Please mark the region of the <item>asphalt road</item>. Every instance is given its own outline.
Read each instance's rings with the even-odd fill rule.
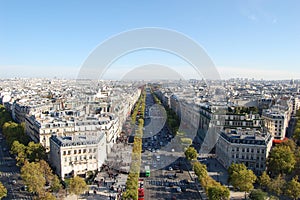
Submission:
[[[3,200],[9,200],[13,199],[20,200],[28,200],[32,199],[32,198],[29,192],[25,191],[22,190],[23,185],[22,181],[20,177],[20,171],[19,167],[16,166],[16,160],[10,156],[8,147],[3,136],[1,132],[0,133],[0,142],[1,146],[0,151],[0,180],[7,189],[8,193],[7,197],[3,198]]]
[[[201,199],[195,183],[190,175],[185,162],[183,149],[172,135],[166,126],[165,121],[165,115],[162,110],[158,106],[154,104],[154,100],[149,92],[147,92],[146,102],[145,125],[143,144],[142,162],[141,169],[144,169],[145,166],[149,166],[151,171],[151,177],[144,177],[145,198],[146,200],[155,199],[171,199],[175,197],[177,199]],[[179,188],[186,191],[177,191],[178,186]]]

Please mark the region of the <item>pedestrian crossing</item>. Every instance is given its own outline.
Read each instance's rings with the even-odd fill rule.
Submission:
[[[29,197],[15,198],[11,199],[14,200],[33,200],[33,198],[29,196]]]
[[[164,186],[171,186],[169,185],[178,186],[185,186],[186,184],[182,182],[178,181],[158,180],[148,180],[145,182],[149,184],[149,185]]]
[[[0,165],[7,165],[8,161],[2,160],[0,161]]]
[[[19,172],[0,172],[0,177],[9,177],[14,175],[18,173]]]
[[[10,164],[14,165],[16,163],[14,161],[10,160],[0,160],[0,167],[1,165],[4,166]]]

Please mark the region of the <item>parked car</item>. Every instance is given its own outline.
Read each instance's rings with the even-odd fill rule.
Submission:
[[[181,187],[177,186],[179,187],[176,187],[176,191],[178,192],[182,192]]]

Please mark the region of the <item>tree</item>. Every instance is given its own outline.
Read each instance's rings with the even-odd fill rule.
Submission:
[[[290,198],[296,200],[299,198],[300,198],[300,183],[298,181],[298,176],[295,176],[293,179],[286,184],[285,194]]]
[[[207,171],[206,165],[202,164],[198,161],[196,161],[193,165],[194,171],[196,175],[197,175],[199,179],[204,178],[208,176],[208,172]]]
[[[44,194],[39,197],[39,200],[56,200],[55,196],[54,196],[50,193],[49,192],[45,192]]]
[[[253,172],[254,171],[245,169],[245,165],[243,164],[234,164],[229,167],[230,174],[230,182],[233,186],[235,188],[245,192],[245,197],[247,192],[251,191],[254,187],[253,185],[257,178]]]
[[[262,188],[264,189],[268,188],[269,185],[271,181],[271,179],[267,173],[265,170],[259,178],[259,183],[261,187]]]
[[[249,198],[252,200],[266,200],[268,197],[267,193],[262,191],[261,189],[254,189],[254,191],[253,189],[249,195]]]
[[[196,159],[198,154],[195,148],[191,147],[188,147],[186,151],[185,150],[185,155],[188,160],[191,160]]]
[[[45,158],[45,150],[43,146],[39,143],[29,142],[28,146],[26,150],[28,160],[31,162],[37,161],[41,160]]]
[[[228,169],[229,176],[230,175],[234,173],[232,172],[237,172],[242,170],[246,170],[247,168],[244,163],[233,163],[233,165],[232,163]]]
[[[26,146],[18,141],[14,141],[11,147],[11,153],[15,154],[16,156],[17,164],[18,166],[22,166],[27,158],[26,151]]]
[[[296,148],[296,144],[293,140],[289,139],[285,140],[278,145],[279,146],[286,146],[290,147],[291,151],[294,152]]]
[[[70,192],[76,195],[78,199],[78,195],[82,194],[86,189],[87,191],[87,185],[83,178],[77,176],[75,177],[70,179],[70,184],[69,188]]]
[[[52,180],[54,176],[52,170],[49,165],[45,160],[41,160],[37,163],[39,163],[41,172],[46,181],[47,184],[51,184]]]
[[[7,190],[4,185],[0,182],[0,199],[2,199],[2,198],[7,196]]]
[[[271,182],[270,183],[268,189],[269,187],[269,191],[279,196],[280,195],[283,193],[283,190],[286,182],[285,181],[281,174],[279,174],[274,180],[273,178]]]
[[[284,173],[289,173],[294,169],[296,162],[294,154],[292,151],[289,146],[283,145],[278,145],[271,150],[268,160],[268,167],[270,171],[275,174]]]
[[[293,136],[293,140],[294,138],[296,142],[300,142],[300,128],[298,127],[299,128],[295,128]],[[297,124],[300,124],[298,121]]]
[[[52,181],[51,179],[50,187],[51,185],[51,190],[56,193],[62,188],[62,186],[59,179],[57,175],[54,175]]]
[[[38,193],[38,195],[41,195],[44,191],[45,190],[44,188],[46,181],[46,180],[43,174],[39,163],[33,163],[35,162],[29,163],[30,162],[25,162],[24,166],[21,169],[21,176],[25,184],[28,188],[28,191],[34,193]]]
[[[208,196],[209,200],[225,200],[229,199],[230,193],[229,189],[226,187],[219,184],[212,186],[208,188]]]

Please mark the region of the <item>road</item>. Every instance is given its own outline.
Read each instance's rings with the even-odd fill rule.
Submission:
[[[1,132],[0,133],[0,142],[1,146],[0,151],[0,180],[7,189],[8,193],[7,197],[3,198],[3,200],[9,200],[13,199],[20,200],[28,200],[32,199],[31,195],[27,191],[23,191],[22,189],[23,185],[22,181],[20,177],[20,168],[16,166],[16,160],[10,156],[9,152],[8,147],[3,136]]]
[[[144,130],[143,145],[142,162],[141,169],[145,169],[145,166],[150,166],[152,176],[144,178],[145,198],[146,200],[155,199],[197,199],[201,199],[195,182],[189,173],[191,169],[187,169],[186,161],[184,157],[183,148],[179,143],[176,138],[174,138],[166,126],[166,114],[163,108],[155,103],[150,91],[147,91],[146,102],[145,123]]]

